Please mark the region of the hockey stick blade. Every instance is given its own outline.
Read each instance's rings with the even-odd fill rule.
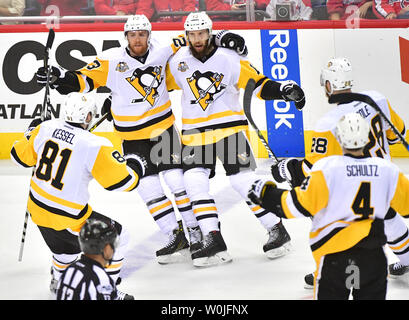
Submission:
[[[401,134],[387,117],[375,101],[369,96],[364,94],[356,93],[342,93],[336,94],[331,95],[328,101],[330,103],[349,103],[355,101],[363,102],[369,105],[374,108],[387,123],[395,134],[400,140],[406,149],[409,151],[409,145]]]
[[[246,85],[243,98],[243,106],[244,112],[248,120],[258,136],[260,140],[266,149],[269,155],[276,163],[279,162],[279,161],[272,150],[271,149],[268,144],[261,132],[258,128],[253,119],[251,113],[251,104],[254,88],[255,90],[255,84],[256,84],[254,79],[249,79]]]

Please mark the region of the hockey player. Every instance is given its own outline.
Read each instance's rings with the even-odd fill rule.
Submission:
[[[14,144],[11,151],[11,159],[19,165],[25,167],[35,167],[34,175],[32,175],[27,209],[31,216],[32,220],[38,227],[47,245],[52,253],[52,275],[51,290],[55,292],[55,286],[62,272],[76,259],[81,250],[78,243],[78,233],[88,218],[109,219],[94,211],[88,203],[89,198],[88,185],[93,178],[107,190],[129,192],[136,188],[145,170],[144,159],[132,154],[123,157],[119,151],[115,150],[110,141],[102,137],[98,137],[86,130],[96,114],[96,104],[92,97],[77,93],[71,93],[66,98],[62,106],[63,121],[57,119],[43,122],[30,132],[28,139],[22,139]],[[107,272],[115,282],[118,278],[129,237],[126,230],[117,222],[112,221],[121,239],[121,244],[117,249]]]
[[[311,152],[306,155],[305,159],[299,160],[292,158],[283,160],[271,168],[274,179],[278,182],[289,180],[293,186],[300,186],[313,164],[320,159],[332,155],[342,155],[342,148],[336,139],[334,130],[337,122],[343,115],[349,112],[357,112],[364,115],[371,127],[370,140],[365,149],[365,154],[375,157],[380,157],[391,160],[389,145],[400,142],[388,125],[374,109],[362,102],[354,101],[353,103],[341,104],[332,109],[318,121],[312,135],[312,145]],[[409,231],[404,219],[394,211],[390,211],[385,220],[385,228],[388,244],[400,261],[389,266],[390,277],[409,277]],[[352,66],[347,58],[335,58],[329,60],[326,67],[321,71],[321,86],[325,87],[325,92],[331,104],[331,96],[341,93],[351,92],[353,84]],[[405,136],[406,131],[404,122],[391,107],[389,101],[377,91],[367,91],[363,94],[369,95],[375,101],[398,130]],[[309,274],[305,279],[307,288],[313,286],[313,275]]]
[[[368,122],[359,113],[353,112],[342,115],[335,128],[335,135],[342,149],[344,155],[336,155],[323,158],[315,163],[302,185],[291,190],[278,189],[272,181],[256,180],[249,192],[249,198],[254,202],[284,218],[311,217],[310,245],[316,265],[314,293],[314,299],[341,299],[348,300],[350,292],[355,300],[386,299],[387,279],[387,260],[383,247],[386,242],[384,222],[391,210],[395,210],[404,216],[409,218],[409,181],[396,165],[388,160],[377,157],[371,157],[366,151],[370,129]]]
[[[57,285],[56,300],[134,300],[133,296],[123,293],[116,289],[116,285],[112,278],[106,272],[105,266],[110,264],[116,249],[119,245],[119,237],[116,228],[110,222],[96,219],[88,219],[80,231],[79,236],[79,243],[83,253],[79,259],[68,267],[63,273]]]
[[[184,24],[189,46],[180,49],[169,61],[167,72],[168,89],[182,89],[182,158],[185,184],[196,218],[205,237],[201,248],[192,254],[194,266],[204,266],[231,261],[226,245],[220,232],[217,206],[209,192],[209,179],[214,173],[217,157],[221,160],[232,187],[247,201],[247,191],[255,176],[254,170],[255,160],[244,132],[249,127],[239,100],[239,89],[245,87],[248,80],[252,77],[257,83],[256,96],[264,100],[276,99],[295,100],[297,108],[301,109],[305,103],[303,90],[294,83],[279,83],[271,80],[261,74],[245,59],[233,51],[213,46],[211,42],[212,22],[205,12],[195,12],[189,14]],[[263,248],[269,258],[273,258],[286,254],[290,246],[290,237],[281,222],[274,214],[250,203],[249,207],[269,233],[269,239]]]
[[[180,162],[180,139],[175,124],[165,80],[165,71],[166,63],[170,56],[186,43],[183,36],[174,39],[171,45],[161,45],[151,37],[151,22],[143,15],[130,16],[124,26],[124,33],[128,43],[126,47],[110,49],[80,70],[65,72],[55,67],[51,68],[53,79],[51,86],[63,95],[73,91],[87,92],[102,86],[107,86],[112,92],[112,107],[107,103],[101,113],[110,113],[109,117],[113,120],[114,131],[122,140],[122,146],[124,153],[140,154],[149,162],[146,174],[141,180],[137,190],[161,231],[170,238],[165,247],[156,252],[158,262],[163,264],[173,262],[175,256],[188,251],[189,245],[184,232],[177,222],[174,206],[161,185],[160,174],[173,195],[175,204],[183,219],[188,231],[191,250],[197,247],[202,236],[183,183],[183,174]],[[228,32],[216,39],[220,45],[232,45],[233,49],[245,53],[246,49],[243,38]],[[40,85],[44,85],[46,80],[44,67],[37,71],[37,80]],[[157,152],[155,146],[160,143],[168,147]]]

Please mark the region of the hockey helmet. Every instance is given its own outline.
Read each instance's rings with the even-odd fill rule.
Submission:
[[[326,66],[321,70],[320,81],[321,86],[324,86],[328,94],[331,94],[335,91],[344,90],[352,88],[353,84],[353,80],[352,67],[350,61],[343,57],[341,58],[334,58],[329,60]],[[327,80],[330,85],[329,91],[326,85]]]
[[[124,26],[124,33],[126,37],[127,32],[131,31],[144,30],[148,31],[149,36],[148,37],[148,42],[149,42],[151,35],[152,28],[151,24],[149,20],[145,15],[141,14],[137,15],[134,15],[129,17],[126,22]]]
[[[109,224],[101,220],[95,219],[88,219],[83,226],[80,231],[79,236],[79,241],[80,247],[83,252],[87,254],[93,254],[95,255],[102,254],[104,249],[107,244],[110,244],[113,250],[115,251],[119,244],[119,237],[117,232],[113,224]]]
[[[85,124],[89,125],[91,121],[87,122],[87,117],[90,112],[92,116],[91,120],[95,117],[97,110],[96,103],[94,99],[91,95],[75,92],[71,92],[73,93],[68,94],[63,103],[63,119],[67,122],[79,124]]]
[[[209,17],[206,12],[202,11],[200,12],[191,12],[187,17],[184,24],[184,28],[186,33],[189,31],[205,30],[206,28],[209,32],[209,36],[212,32],[212,21]]]
[[[369,141],[369,136],[370,128],[368,123],[360,114],[356,113],[350,113],[343,115],[337,124],[335,130],[335,135],[342,148],[349,149],[359,149],[364,147]]]

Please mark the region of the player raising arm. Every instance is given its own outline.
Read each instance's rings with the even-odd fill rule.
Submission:
[[[101,111],[109,114],[109,119],[113,119],[114,132],[121,139],[124,153],[140,155],[147,159],[148,168],[137,189],[152,217],[160,229],[169,239],[165,246],[156,252],[158,263],[171,263],[179,253],[185,253],[189,248],[194,249],[202,238],[200,229],[192,211],[191,204],[185,189],[180,161],[180,141],[165,81],[165,69],[168,58],[187,42],[183,36],[173,39],[171,44],[162,45],[152,35],[152,25],[144,15],[130,16],[124,26],[124,34],[128,44],[124,47],[111,49],[98,56],[95,60],[79,70],[65,72],[55,67],[51,69],[53,77],[51,86],[63,94],[74,91],[87,92],[102,86],[109,87],[112,95],[112,105],[106,104]],[[225,32],[214,40],[225,46],[233,45],[233,49],[245,53],[246,47],[242,38],[229,32]],[[190,243],[186,238],[183,230],[177,222],[175,210],[178,210],[188,231]],[[45,84],[45,70],[41,67],[37,73],[38,84]],[[162,180],[169,189],[174,199],[170,199],[162,186]],[[157,153],[158,146],[166,145]]]
[[[110,191],[131,191],[136,188],[145,170],[144,160],[136,155],[127,155],[123,157],[120,152],[114,148],[109,140],[86,131],[96,113],[96,105],[92,97],[79,93],[71,93],[66,98],[62,106],[63,121],[57,119],[45,121],[32,130],[28,138],[16,142],[11,151],[11,158],[19,165],[26,167],[35,167],[31,180],[27,208],[33,221],[38,227],[47,245],[52,253],[52,279],[51,290],[55,292],[55,286],[63,270],[76,259],[81,250],[78,241],[78,233],[88,218],[98,218],[114,225],[119,235],[121,242],[115,253],[111,265],[107,267],[108,274],[113,278],[114,282],[118,279],[128,240],[128,235],[125,229],[118,223],[94,211],[88,202],[89,198],[88,188],[90,181],[94,178],[101,186]]]
[[[272,181],[256,180],[249,192],[249,199],[283,218],[311,217],[312,221],[310,236],[310,245],[316,265],[314,295],[315,299],[342,299],[347,300],[351,291],[354,299],[385,299],[387,287],[387,260],[383,247],[386,242],[384,222],[392,209],[409,218],[409,181],[396,165],[387,160],[365,154],[365,146],[368,142],[369,125],[361,115],[353,112],[342,116],[335,128],[335,134],[344,154],[326,157],[316,162],[301,186],[288,190],[278,189]]]
[[[370,127],[369,141],[363,150],[366,156],[379,157],[391,160],[390,150],[389,146],[401,142],[386,122],[374,108],[363,102],[354,101],[350,103],[338,103],[322,117],[318,120],[313,132],[311,152],[306,155],[305,159],[299,160],[291,158],[280,161],[277,165],[272,167],[273,178],[279,183],[289,179],[293,186],[299,186],[302,182],[314,163],[327,156],[342,154],[342,148],[335,136],[335,128],[338,120],[347,113],[356,112],[364,116]],[[389,272],[392,277],[406,277],[409,285],[409,230],[405,222],[400,215],[391,210],[385,220],[385,229],[388,245],[400,261],[389,266]],[[329,60],[326,66],[321,72],[321,83],[330,102],[340,94],[352,92],[354,81],[352,66],[349,60],[345,58],[335,58]],[[405,125],[400,116],[394,111],[389,102],[383,95],[376,91],[365,91],[364,93],[373,99],[396,128],[404,137],[406,133]],[[313,285],[313,275],[307,275],[305,279],[308,287]]]
[[[257,71],[249,61],[231,50],[214,46],[211,41],[212,22],[205,12],[195,12],[189,14],[185,22],[185,31],[190,46],[180,49],[169,61],[167,72],[168,89],[182,90],[181,106],[182,110],[182,161],[185,185],[197,220],[205,237],[201,248],[192,254],[194,265],[199,266],[215,264],[232,260],[220,231],[217,206],[209,191],[209,180],[214,174],[217,158],[220,159],[234,189],[247,201],[247,189],[254,179],[255,160],[244,132],[249,126],[239,99],[239,89],[245,87],[249,79],[255,79],[257,87],[255,93],[258,98],[266,100],[276,99],[295,100],[297,108],[301,109],[305,102],[303,90],[295,83],[280,83],[273,81]],[[286,254],[290,245],[290,237],[279,219],[274,214],[255,205],[249,204],[250,209],[269,233],[269,239],[263,248],[269,258],[274,258]]]

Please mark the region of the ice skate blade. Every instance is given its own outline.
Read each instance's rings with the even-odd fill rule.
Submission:
[[[270,250],[266,252],[265,253],[269,259],[275,259],[285,255],[289,253],[292,249],[291,243],[289,242],[286,243],[280,247],[273,249]]]
[[[191,261],[191,258],[189,249],[187,248],[188,249],[183,249],[176,252],[172,254],[166,255],[157,256],[157,261],[158,263],[163,265],[170,264],[187,262]]]
[[[208,267],[217,265],[227,263],[232,261],[232,257],[230,255],[227,251],[221,251],[210,257],[205,257],[193,259],[193,265],[196,267]]]

